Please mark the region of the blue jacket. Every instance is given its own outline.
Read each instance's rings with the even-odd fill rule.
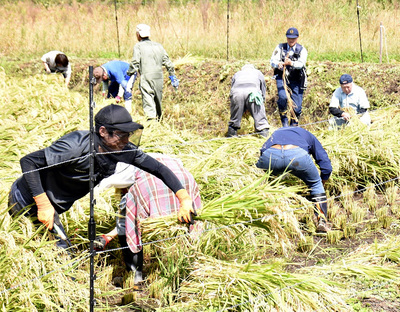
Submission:
[[[116,82],[121,85],[125,90],[128,81],[131,77],[127,75],[127,72],[129,68],[129,63],[122,61],[121,61],[116,60],[105,63],[102,67],[106,70],[110,82]]]
[[[321,179],[326,180],[330,177],[332,170],[331,162],[326,152],[319,141],[313,134],[306,130],[302,128],[298,127],[284,127],[276,130],[263,145],[261,149],[261,154],[267,149],[276,144],[282,145],[286,145],[290,144],[298,146],[306,151],[313,156],[320,169],[321,173]]]

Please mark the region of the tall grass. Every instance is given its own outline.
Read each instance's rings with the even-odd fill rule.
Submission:
[[[286,1],[230,1],[229,22],[229,33],[227,33],[227,1],[186,1],[179,3],[163,0],[144,3],[143,1],[118,1],[117,11],[120,51],[122,55],[118,56],[118,42],[114,6],[108,1],[18,1],[3,1],[0,10],[2,18],[0,25],[3,41],[0,53],[4,55],[27,58],[32,57],[38,60],[43,53],[56,49],[63,51],[74,60],[80,57],[98,57],[130,59],[135,40],[135,28],[138,23],[148,23],[152,29],[151,39],[161,42],[172,57],[176,59],[189,53],[206,57],[227,59],[227,42],[229,42],[229,59],[269,59],[274,48],[279,42],[284,41],[287,28],[294,26],[300,30],[300,42],[310,51],[310,60],[349,60],[360,61],[360,52],[356,2],[347,0],[309,1],[292,0]],[[381,21],[385,27],[385,41],[390,61],[399,60],[399,44],[396,39],[399,35],[398,19],[399,7],[397,3],[360,0],[360,20],[364,60],[377,62],[379,55],[379,26]]]

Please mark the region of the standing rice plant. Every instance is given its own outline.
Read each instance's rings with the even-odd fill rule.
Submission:
[[[377,195],[373,186],[374,185],[369,185],[367,189],[363,194],[363,200],[367,205],[370,211],[373,212],[378,208],[378,204]]]

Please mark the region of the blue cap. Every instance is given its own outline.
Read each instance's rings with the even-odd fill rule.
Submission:
[[[297,29],[293,27],[292,27],[288,29],[286,33],[286,37],[289,38],[297,38],[299,37],[299,33]]]
[[[339,80],[340,84],[347,84],[353,82],[352,76],[348,74],[343,74],[340,78]]]

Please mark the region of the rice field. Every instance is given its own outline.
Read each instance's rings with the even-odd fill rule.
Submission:
[[[400,194],[399,187],[400,165],[400,93],[398,87],[399,64],[387,64],[320,61],[312,58],[308,64],[310,86],[304,96],[304,112],[300,124],[318,137],[332,161],[333,172],[325,187],[328,195],[328,216],[333,229],[327,234],[317,234],[312,219],[312,205],[305,197],[307,191],[304,184],[289,174],[274,176],[255,167],[264,139],[253,135],[253,118],[245,116],[239,138],[224,138],[229,118],[229,97],[230,77],[249,59],[265,74],[267,85],[267,115],[272,131],[279,127],[275,86],[266,56],[254,51],[242,58],[238,46],[237,58],[228,62],[223,58],[223,45],[216,44],[216,54],[206,54],[213,49],[199,46],[207,56],[185,54],[195,49],[189,44],[184,55],[180,55],[162,32],[156,37],[170,49],[180,83],[180,90],[176,93],[165,76],[164,97],[164,116],[160,123],[148,122],[142,112],[140,93],[134,93],[132,117],[145,126],[140,148],[147,152],[158,152],[180,158],[199,184],[203,206],[196,219],[195,233],[189,233],[188,227],[177,222],[175,217],[144,220],[142,224],[145,262],[145,283],[140,291],[134,287],[132,273],[126,272],[118,242],[113,241],[105,252],[95,256],[95,311],[395,311],[400,308],[399,289],[400,242],[399,238]],[[12,183],[21,173],[19,159],[28,153],[44,147],[68,132],[89,128],[88,66],[101,64],[115,57],[115,45],[102,37],[107,26],[101,25],[101,31],[92,29],[106,47],[103,52],[99,43],[85,45],[76,37],[70,48],[77,51],[73,59],[73,76],[69,90],[64,86],[62,75],[45,75],[39,62],[40,54],[55,42],[41,43],[41,36],[51,30],[42,24],[46,14],[58,15],[55,5],[46,6],[23,2],[14,3],[5,1],[0,7],[3,12],[10,12],[2,22],[2,30],[14,18],[33,25],[31,37],[17,29],[6,29],[5,38],[16,36],[15,42],[27,41],[25,56],[10,43],[0,49],[0,153],[2,160],[0,167],[0,311],[88,311],[90,278],[87,227],[89,219],[89,197],[79,200],[61,219],[77,251],[72,258],[57,249],[50,234],[24,217],[11,219],[7,210],[8,191]],[[364,87],[371,104],[372,125],[369,129],[356,120],[342,130],[328,130],[328,101],[344,71],[352,74],[357,84]],[[114,228],[117,205],[113,189],[96,194],[97,203],[95,213],[98,235]],[[59,10],[75,12],[59,19],[69,26],[71,18],[77,27],[85,29],[89,22],[78,17],[84,12],[89,18],[107,5],[103,3],[74,3]],[[165,1],[156,1],[146,6],[137,5],[137,16],[142,17],[156,7],[166,13],[160,22],[172,27],[172,14],[184,14]],[[209,12],[205,26],[223,27],[211,19],[224,14],[217,2],[187,2],[200,12]],[[391,3],[386,10],[383,2],[373,2],[368,8],[370,14],[379,12],[378,17],[395,15],[398,8]],[[94,98],[97,111],[113,101],[104,99],[96,87]],[[248,12],[272,10],[268,1],[259,1],[259,7],[248,6]],[[130,38],[122,36],[121,45],[127,60],[132,44]],[[233,18],[239,17],[245,8],[240,1],[233,3]],[[307,12],[312,19],[311,2],[301,3],[301,19]],[[134,21],[129,22],[124,12],[119,17],[123,27],[134,27]],[[309,29],[310,44],[319,37]],[[346,17],[345,3],[337,2]],[[62,26],[56,28],[66,39]],[[327,7],[339,8],[328,0]],[[136,3],[127,1],[133,11]],[[271,52],[277,41],[276,37],[271,44]],[[338,23],[339,13],[331,24]],[[278,1],[277,10],[284,10]],[[50,19],[51,24],[62,25]]]

